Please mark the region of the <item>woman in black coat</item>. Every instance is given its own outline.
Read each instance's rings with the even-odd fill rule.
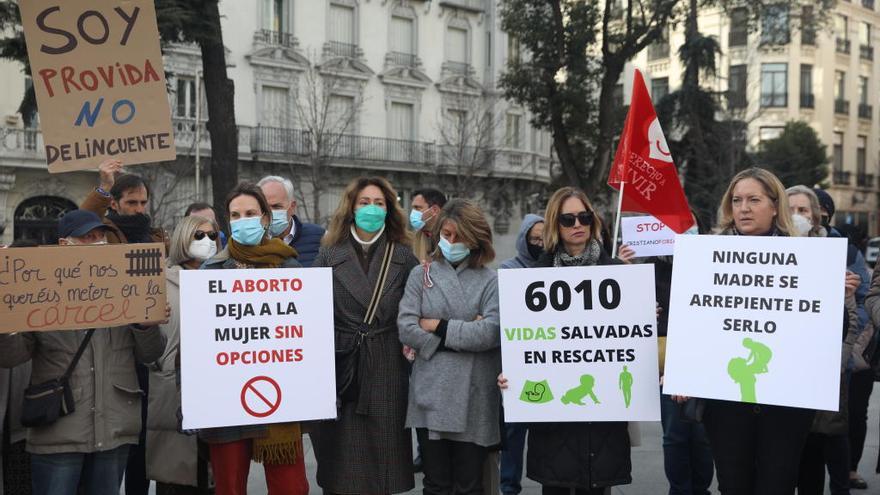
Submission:
[[[630,441],[626,422],[566,422],[562,423],[534,423],[529,425],[527,465],[527,477],[541,484],[543,495],[567,495],[573,488],[576,495],[602,495],[606,487],[631,483]],[[548,203],[545,215],[544,246],[546,250],[537,261],[535,267],[590,266],[616,264],[603,249],[601,242],[601,221],[584,192],[573,187],[565,187],[556,191]],[[503,375],[499,377],[499,386],[506,388],[506,380]]]

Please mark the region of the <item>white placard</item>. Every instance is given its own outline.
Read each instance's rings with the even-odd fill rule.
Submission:
[[[635,252],[635,257],[643,257],[669,255],[673,255],[675,232],[656,218],[652,216],[621,217],[621,228],[623,244],[630,246]]]
[[[664,386],[664,393],[688,396],[837,411],[839,398],[846,246],[846,239],[740,236],[677,236],[672,281]]]
[[[183,427],[187,429],[324,419],[336,417],[332,275],[331,268],[302,269],[218,270],[181,271],[181,376]]]
[[[612,266],[499,270],[499,286],[503,372],[510,386],[504,393],[504,413],[506,422],[655,421],[660,419],[654,270],[652,265],[618,265]]]

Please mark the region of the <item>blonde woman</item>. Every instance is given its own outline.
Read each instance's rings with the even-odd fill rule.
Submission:
[[[410,384],[407,426],[416,428],[422,455],[425,493],[480,494],[483,490],[483,466],[489,454],[489,448],[500,442],[499,408],[500,395],[495,383],[500,369],[500,336],[497,281],[496,271],[486,267],[494,258],[491,229],[483,213],[477,205],[467,200],[451,200],[442,210],[435,226],[433,238],[438,240],[438,249],[428,263],[411,271],[400,307],[398,325],[401,342],[416,351]]]
[[[412,464],[411,432],[404,427],[407,402],[407,366],[397,334],[398,307],[403,293],[407,275],[418,262],[411,249],[404,216],[397,199],[397,193],[384,177],[358,178],[349,184],[332,219],[313,267],[332,267],[333,273],[335,343],[338,350],[349,350],[360,339],[359,357],[354,385],[340,399],[338,420],[318,423],[311,433],[318,463],[317,481],[326,494],[383,494],[404,492],[414,488]],[[365,320],[386,256],[390,258],[381,291],[377,293],[375,316],[367,325]]]
[[[186,489],[188,493],[208,493],[207,464],[198,456],[199,444],[198,436],[181,434],[178,414],[181,404],[178,375],[180,335],[180,272],[184,270],[197,269],[220,250],[219,227],[214,220],[199,216],[189,216],[182,219],[173,232],[166,273],[166,297],[171,309],[171,317],[167,323],[159,326],[168,341],[163,356],[149,366],[149,383],[151,392],[148,399],[146,463],[147,479],[157,481],[157,491]]]

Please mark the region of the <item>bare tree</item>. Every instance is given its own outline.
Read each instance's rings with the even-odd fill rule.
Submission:
[[[324,224],[325,220],[321,207],[321,198],[331,180],[330,166],[333,158],[341,156],[350,157],[354,154],[357,141],[353,133],[357,117],[363,105],[359,84],[331,68],[323,68],[319,65],[310,63],[308,68],[303,72],[297,90],[295,108],[298,125],[303,129],[307,159],[306,170],[304,174],[291,173],[298,188],[298,195],[305,201],[305,196],[302,182],[307,182],[311,188],[311,221]],[[308,216],[309,205],[303,203],[304,213]]]
[[[490,101],[484,97],[461,96],[452,100],[438,118],[437,131],[440,142],[437,147],[437,157],[435,163],[429,165],[435,175],[446,175],[452,179],[448,192],[453,197],[471,198],[475,195],[478,185],[478,178],[490,175],[497,152],[495,136],[498,125],[498,118]]]
[[[133,166],[134,172],[143,177],[150,186],[151,195],[149,205],[149,212],[154,225],[169,229],[173,229],[175,221],[181,216],[186,206],[195,200],[195,190],[187,190],[181,186],[187,177],[191,177],[193,164],[191,158],[185,155],[178,155],[177,159],[144,166]]]

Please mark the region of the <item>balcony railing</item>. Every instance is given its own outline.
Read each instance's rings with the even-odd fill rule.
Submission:
[[[483,12],[485,9],[485,0],[440,0],[440,6],[458,8],[474,12]]]
[[[844,114],[848,115],[850,112],[850,102],[847,100],[838,99],[834,101],[834,107],[835,113],[840,114]]]
[[[864,7],[870,10],[873,10],[875,5],[875,1],[873,0],[862,0],[861,2],[863,7]]]
[[[282,32],[267,29],[263,29],[255,32],[254,38],[256,42],[265,43],[263,44],[289,47],[294,47],[296,44],[296,40],[292,33]]]
[[[463,62],[447,61],[443,63],[445,67],[449,72],[460,75],[466,75],[470,74],[471,70],[471,65],[467,63]]]
[[[874,54],[873,46],[867,45],[860,45],[860,58],[864,60],[873,60]]]
[[[394,65],[404,67],[415,67],[417,64],[417,56],[411,53],[397,52],[388,52],[387,59]]]
[[[803,108],[811,108],[811,109],[815,107],[815,95],[811,93],[809,94],[800,94],[800,107]]]
[[[736,29],[738,30],[730,30],[729,35],[728,42],[729,46],[746,46],[748,41],[748,30]]]
[[[858,114],[859,118],[864,119],[870,120],[872,117],[873,108],[872,105],[861,103],[858,106]]]
[[[857,173],[856,178],[856,182],[858,187],[873,188],[875,179],[873,174]]]
[[[848,39],[836,38],[836,51],[839,53],[849,54],[851,51],[851,41]]]
[[[802,28],[801,33],[801,45],[816,46],[816,33],[814,29],[810,28]]]
[[[739,108],[747,108],[748,104],[746,92],[742,91],[730,91],[727,93],[728,99],[728,107],[732,109]]]
[[[329,44],[330,52],[335,55],[341,57],[355,58],[357,54],[357,45],[349,43],[340,42],[336,41],[329,41],[328,44]]]
[[[835,185],[849,185],[851,181],[851,171],[834,170],[832,174],[832,180]]]

